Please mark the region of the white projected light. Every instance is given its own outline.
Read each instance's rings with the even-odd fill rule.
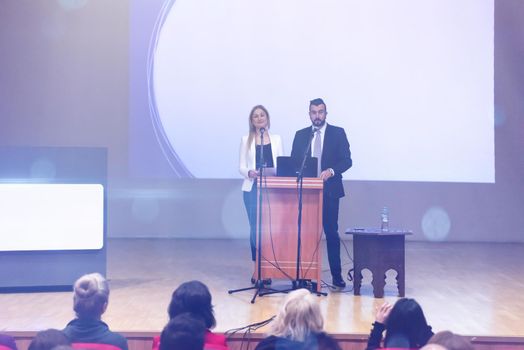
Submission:
[[[183,165],[197,178],[238,178],[238,150],[240,139],[248,131],[248,113],[253,105],[262,104],[268,108],[271,118],[271,131],[280,134],[284,141],[284,152],[289,155],[295,131],[309,125],[308,104],[311,99],[321,97],[327,102],[327,122],[344,127],[350,141],[354,165],[344,178],[364,180],[479,182],[494,182],[494,1],[462,0],[335,1],[291,0],[246,1],[242,0],[176,0],[165,18],[157,37],[153,60],[152,89],[161,130],[156,134],[164,137]]]
[[[104,216],[104,191],[102,186],[97,184],[0,184],[0,251],[31,251],[54,250],[80,250],[99,249],[103,248]]]

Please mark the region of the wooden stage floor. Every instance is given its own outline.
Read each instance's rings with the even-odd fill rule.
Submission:
[[[104,319],[113,330],[125,332],[156,332],[161,330],[167,320],[167,307],[172,291],[182,282],[192,279],[202,280],[212,291],[218,325],[216,331],[221,332],[264,320],[274,315],[285,295],[279,294],[257,298],[255,304],[250,303],[253,293],[249,291],[228,295],[227,290],[249,286],[252,269],[247,240],[110,239],[108,243],[108,262],[107,271],[111,289],[110,303]],[[435,331],[450,330],[463,335],[509,337],[524,337],[524,244],[462,243],[432,243],[406,242],[406,296],[414,298],[422,305],[429,323]],[[34,331],[49,328],[63,328],[72,317],[72,294],[68,292],[0,294],[0,331]],[[364,274],[362,296],[354,297],[350,281],[346,293],[331,293],[319,299],[326,322],[326,331],[336,334],[367,334],[373,321],[374,309],[386,300],[393,302],[398,298],[393,273],[389,274],[385,299],[375,299],[372,295],[369,275]],[[352,267],[351,258],[342,247],[343,272]],[[326,264],[322,277],[331,282]],[[352,240],[344,242],[352,256]],[[288,286],[284,281],[275,281],[275,285]]]

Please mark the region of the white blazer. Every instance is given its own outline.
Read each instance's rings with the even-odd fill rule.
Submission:
[[[242,190],[247,192],[251,191],[254,181],[253,179],[249,178],[248,174],[249,170],[256,170],[256,158],[255,140],[253,140],[249,148],[247,144],[248,136],[243,136],[241,140],[239,159],[239,172],[243,175],[244,179],[242,186]],[[282,156],[283,152],[282,141],[280,135],[271,135],[268,130],[267,134],[270,138],[270,140],[272,151],[273,162],[275,169],[271,170],[271,168],[266,169],[268,175],[274,175],[274,171],[276,168],[276,161],[277,157]]]

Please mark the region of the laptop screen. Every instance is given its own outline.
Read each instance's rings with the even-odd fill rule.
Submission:
[[[290,177],[295,177],[300,169],[301,163],[298,161],[288,156],[281,156],[277,158],[277,176]],[[317,157],[308,157],[306,159],[303,174],[304,177],[317,177]]]

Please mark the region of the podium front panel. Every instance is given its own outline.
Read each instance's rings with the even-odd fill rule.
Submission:
[[[298,240],[299,189],[296,178],[282,177],[266,177],[259,185],[259,191],[262,191],[262,249],[262,278],[283,279],[295,280],[297,272]],[[320,282],[322,268],[321,263],[322,209],[323,181],[316,178],[305,178],[303,182],[302,205],[301,244],[299,268],[299,278],[308,279]],[[257,216],[257,246],[258,244],[258,225],[259,221]]]

